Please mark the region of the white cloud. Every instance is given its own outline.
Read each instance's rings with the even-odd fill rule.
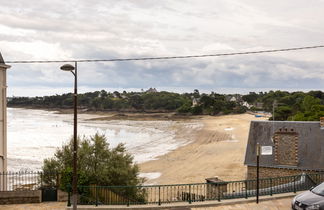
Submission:
[[[47,60],[68,59],[72,58],[85,59],[128,57],[140,57],[202,54],[271,49],[320,44],[324,43],[324,25],[320,22],[324,17],[322,10],[324,2],[319,0],[310,1],[297,0],[275,1],[257,0],[245,0],[239,1],[231,0],[209,1],[185,0],[181,1],[163,0],[159,1],[139,0],[135,1],[127,0],[116,1],[110,0],[34,1],[15,0],[1,2],[0,15],[0,48],[4,58],[8,60],[42,59]],[[320,88],[320,83],[323,83],[323,49],[296,52],[274,53],[261,56],[257,55],[194,59],[96,64],[80,64],[79,84],[91,88],[138,88],[154,86],[165,87],[178,87],[182,89],[245,88],[288,88],[299,85],[295,88]],[[8,82],[13,88],[25,86],[26,94],[29,86],[41,86],[50,92],[71,85],[71,78],[56,72],[61,64],[41,65],[28,65],[16,64],[8,73]]]

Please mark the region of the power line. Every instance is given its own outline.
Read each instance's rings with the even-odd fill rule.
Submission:
[[[6,63],[18,64],[31,63],[54,63],[75,62],[114,62],[135,61],[157,60],[183,59],[194,58],[215,57],[230,56],[239,55],[258,54],[267,53],[280,52],[291,51],[304,50],[309,49],[324,48],[324,45],[318,45],[314,46],[299,47],[291,48],[276,49],[268,50],[251,51],[239,52],[228,53],[210,54],[195,55],[175,56],[153,57],[126,58],[122,58],[104,59],[87,59],[65,60],[18,60],[6,61]]]

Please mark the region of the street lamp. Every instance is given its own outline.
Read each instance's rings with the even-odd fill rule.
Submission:
[[[66,71],[70,71],[74,76],[74,102],[74,125],[73,144],[73,171],[72,190],[72,198],[73,210],[77,209],[77,146],[78,148],[77,143],[77,63],[76,61],[74,66],[70,64],[66,64],[60,67],[61,70]]]

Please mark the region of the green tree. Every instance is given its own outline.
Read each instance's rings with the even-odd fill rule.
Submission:
[[[133,163],[133,157],[126,150],[124,145],[120,144],[114,148],[109,148],[106,137],[103,135],[96,134],[90,138],[78,139],[78,185],[93,185],[91,184],[99,185],[112,186],[116,185],[129,186],[139,185],[143,183],[143,179],[138,177],[139,171],[138,165]],[[62,174],[61,178],[60,187],[61,189],[66,191],[68,185],[72,183],[72,138],[69,143],[65,144],[55,152],[54,157],[45,159],[42,169],[45,174],[53,174],[54,171],[58,172]],[[56,181],[55,177],[47,176],[44,181],[46,185],[51,185]]]
[[[259,96],[258,94],[254,92],[250,92],[249,94],[242,96],[242,99],[250,104],[254,103],[258,98]]]
[[[312,107],[315,105],[319,105],[320,103],[320,99],[316,98],[312,97],[314,96],[307,95],[307,97],[306,95],[302,103],[302,107],[304,111],[311,111]]]
[[[291,116],[292,111],[291,108],[292,107],[286,106],[280,106],[275,109],[275,120],[279,120],[283,121],[287,120],[289,116]],[[272,117],[269,119],[272,120]]]
[[[143,104],[144,102],[142,98],[139,94],[135,94],[131,96],[130,96],[129,100],[129,104],[133,107],[138,110],[142,110],[143,108]]]

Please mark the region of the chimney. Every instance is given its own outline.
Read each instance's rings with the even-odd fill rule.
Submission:
[[[324,128],[324,117],[320,117],[320,127],[323,128]]]

